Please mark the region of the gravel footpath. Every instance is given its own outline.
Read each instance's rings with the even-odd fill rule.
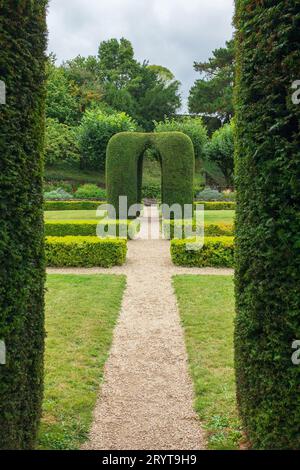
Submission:
[[[204,448],[204,434],[193,407],[194,398],[193,387],[188,371],[188,365],[183,332],[172,284],[172,275],[177,274],[233,274],[231,269],[213,269],[177,268],[170,261],[169,242],[165,240],[147,240],[139,239],[129,242],[127,261],[124,266],[107,269],[49,269],[48,273],[76,273],[81,274],[104,273],[127,274],[127,287],[124,294],[121,312],[114,334],[114,338],[109,358],[106,363],[102,388],[94,413],[94,419],[89,440],[83,448],[99,450],[172,450],[181,449],[194,450]],[[149,210],[142,219],[142,228],[139,238],[144,238],[147,229]],[[154,208],[150,230],[159,230],[159,220]]]

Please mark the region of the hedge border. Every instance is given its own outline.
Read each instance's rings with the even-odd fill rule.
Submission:
[[[185,233],[185,227],[189,227],[189,231],[192,227],[192,231],[196,231],[196,221],[181,220],[183,221],[175,220],[162,220],[162,229],[165,239],[174,239],[175,231],[175,226],[181,227],[181,238],[187,238],[188,233]],[[208,224],[204,224],[204,236],[207,237],[234,236],[234,224],[215,224],[212,223]]]
[[[197,210],[197,206],[201,204],[204,205],[204,209],[207,210],[235,210],[236,208],[236,204],[235,202],[215,201],[196,201],[194,204],[195,209]]]
[[[174,264],[179,266],[192,267],[217,267],[234,268],[234,237],[207,237],[205,239],[204,246],[198,250],[187,250],[186,245],[194,239],[181,239],[183,240],[173,239],[171,242],[171,257]]]
[[[97,236],[97,230],[101,225],[104,226],[104,230],[108,230],[109,225],[116,224],[116,237],[120,237],[120,227],[122,234],[126,229],[127,237],[129,239],[129,227],[132,227],[134,223],[134,234],[138,233],[140,229],[140,222],[133,221],[127,220],[129,221],[115,220],[117,221],[105,220],[94,221],[82,220],[68,221],[45,221],[45,235],[48,236],[62,237],[67,236]]]

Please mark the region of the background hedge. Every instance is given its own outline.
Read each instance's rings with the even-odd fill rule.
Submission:
[[[92,236],[83,237],[79,236],[68,236],[64,237],[47,237],[45,246],[46,260],[47,266],[58,267],[103,267],[108,268],[117,265],[121,265],[126,261],[127,245],[127,240],[116,238],[109,239],[109,238],[102,239]]]
[[[137,202],[141,202],[142,194],[142,182],[143,158],[145,150],[150,147],[154,147],[159,152],[162,169],[162,202],[171,206],[176,203],[182,206],[185,204],[193,204],[193,184],[195,160],[192,142],[189,137],[179,132],[168,132],[151,134],[141,133],[120,133],[112,137],[108,145],[106,170],[108,203],[112,204],[118,210],[119,195],[127,195],[129,207]]]
[[[71,221],[46,221],[45,226],[45,234],[48,236],[54,236],[58,237],[65,236],[97,236],[97,227],[103,226],[107,232],[109,224],[116,224],[116,236],[120,236],[120,233],[127,233],[128,238],[128,230],[130,226],[134,223],[134,233],[137,233],[140,229],[140,222],[131,221],[123,220],[105,220],[101,221],[77,220]]]
[[[221,267],[234,268],[234,237],[205,237],[205,242],[203,247],[196,251],[186,249],[186,245],[189,241],[185,239],[173,239],[171,243],[171,256],[172,260],[175,265],[190,267]]]
[[[45,201],[44,204],[44,210],[48,211],[71,210],[97,210],[99,206],[105,203],[104,201]]]
[[[237,49],[236,130],[236,184],[237,188],[236,251],[236,280],[237,314],[235,338],[235,354],[238,400],[240,412],[248,437],[254,448],[263,449],[300,449],[300,367],[292,364],[292,342],[300,337],[300,260],[299,247],[300,219],[300,145],[299,128],[300,106],[292,103],[292,82],[300,78],[300,17],[299,2],[278,0],[256,2],[252,0],[237,0],[236,5]]]
[[[44,95],[46,32],[45,14],[46,0],[18,0],[1,1],[0,22],[0,40],[1,44],[0,65],[0,79],[6,83],[7,97],[7,105],[1,105],[0,116],[1,137],[0,142],[0,285],[0,339],[5,340],[7,352],[6,365],[0,365],[0,449],[29,449],[34,446],[37,429],[40,418],[43,382],[44,316],[44,256],[42,176],[42,161],[44,126]]]
[[[195,208],[197,211],[197,206],[203,203],[205,211],[206,210],[235,210],[236,206],[236,203],[234,202],[222,202],[214,201],[216,202],[201,201],[197,201],[195,204]]]

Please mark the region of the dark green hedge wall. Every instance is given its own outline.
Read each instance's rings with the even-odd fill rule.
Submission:
[[[236,245],[236,281],[237,313],[235,339],[235,354],[238,400],[240,412],[249,440],[255,449],[300,449],[300,367],[292,364],[292,342],[300,337],[300,261],[299,250],[300,216],[300,147],[299,128],[300,106],[292,103],[292,82],[300,78],[300,16],[299,1],[268,0],[236,0],[237,52],[237,84],[235,101],[236,121],[236,180],[237,194]]]
[[[143,162],[144,151],[149,147],[153,147],[159,152],[162,170],[162,202],[171,206],[176,203],[182,206],[185,204],[193,204],[193,186],[195,159],[194,154],[193,145],[189,137],[182,133],[178,132],[154,133],[129,133],[120,133],[113,136],[108,145],[107,152],[106,174],[107,184],[107,195],[108,202],[118,209],[119,195],[127,195],[128,199],[128,206],[141,201],[141,197]]]
[[[44,324],[44,275],[42,165],[42,159],[44,124],[44,53],[46,45],[46,27],[45,18],[46,0],[6,0],[0,2],[0,79],[6,83],[7,93],[7,105],[0,105],[0,209],[0,339],[5,341],[7,352],[6,365],[0,365],[0,449],[28,449],[33,447],[40,416],[43,376]]]

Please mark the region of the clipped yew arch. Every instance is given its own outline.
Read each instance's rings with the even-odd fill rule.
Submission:
[[[195,159],[193,145],[189,137],[180,132],[152,133],[143,133],[123,132],[115,135],[110,140],[107,148],[106,173],[108,203],[113,205],[118,213],[119,197],[125,195],[128,199],[128,207],[141,202],[142,194],[142,182],[143,160],[146,149],[152,147],[158,152],[161,166],[162,176],[162,203],[170,205],[178,204],[183,208],[185,204],[193,204],[193,194]]]

